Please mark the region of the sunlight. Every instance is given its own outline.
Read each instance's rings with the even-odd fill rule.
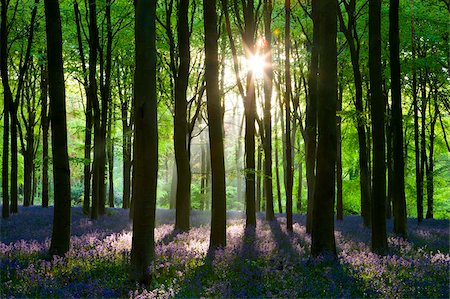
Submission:
[[[258,53],[254,55],[253,55],[248,59],[247,60],[248,69],[252,71],[252,72],[256,78],[263,78],[265,66],[266,66],[265,57]]]

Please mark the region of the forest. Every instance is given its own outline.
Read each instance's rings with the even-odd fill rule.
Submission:
[[[1,80],[0,122],[2,171],[0,239],[0,297],[67,298],[126,297],[130,298],[215,297],[251,298],[284,297],[406,297],[449,298],[450,268],[450,7],[449,0],[165,0],[1,0],[0,72]]]

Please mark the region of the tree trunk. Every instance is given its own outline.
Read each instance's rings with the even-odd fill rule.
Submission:
[[[45,0],[46,37],[47,43],[48,79],[49,91],[51,131],[58,134],[51,134],[52,144],[54,196],[54,206],[53,227],[50,248],[50,254],[62,256],[69,250],[70,246],[71,210],[70,173],[68,156],[66,110],[63,62],[62,47],[63,44],[60,13],[58,0]]]
[[[285,109],[286,137],[286,155],[285,153],[286,161],[286,205],[287,231],[293,231],[293,221],[292,216],[293,202],[292,198],[293,180],[292,152],[291,133],[291,114],[290,110],[292,89],[291,85],[290,62],[290,14],[291,16],[290,0],[285,0],[285,82],[286,86],[285,95]]]
[[[261,186],[262,166],[262,149],[260,145],[258,145],[257,150],[257,167],[256,176],[257,174],[256,183],[256,212],[260,212],[261,210],[261,205],[262,201],[261,199],[262,195],[261,191],[262,184]]]
[[[388,118],[385,128],[386,132],[386,143],[387,153],[386,162],[388,175],[387,178],[388,187],[387,188],[387,198],[386,215],[387,219],[391,219],[393,214],[392,203],[393,205],[393,179],[394,181],[393,174],[393,150],[392,141],[393,137],[392,128],[392,113],[390,108],[389,110],[388,98],[385,94],[385,99]]]
[[[372,251],[383,255],[387,250],[386,219],[386,212],[385,208],[386,202],[386,187],[385,146],[384,117],[385,111],[385,105],[382,92],[381,46],[381,0],[369,0],[369,73],[370,79],[371,101],[372,132],[373,146],[373,173],[372,220]]]
[[[11,128],[11,169],[10,176],[11,174],[10,185],[11,202],[10,209],[10,213],[18,213],[18,155],[17,132],[17,128],[18,124],[17,119],[17,104],[13,102],[10,102]]]
[[[423,174],[421,174],[420,159],[419,129],[418,107],[417,94],[417,76],[415,63],[416,55],[416,46],[415,27],[414,12],[411,19],[411,34],[412,56],[412,95],[413,99],[414,119],[414,138],[415,152],[416,184],[416,200],[418,215],[418,221],[420,217],[419,212],[419,207],[423,199]],[[411,4],[412,9],[414,9],[414,1],[412,1]],[[397,213],[397,207],[394,207],[394,212]],[[394,231],[396,231],[396,227],[394,225]],[[396,214],[393,216],[395,220],[395,218]]]
[[[109,186],[108,199],[109,207],[113,208],[114,206],[114,181],[113,177],[114,171],[114,144],[113,129],[114,115],[115,111],[114,110],[112,102],[109,106],[109,110],[108,135],[108,148],[107,152],[108,158],[108,172]]]
[[[176,214],[175,228],[182,230],[189,230],[190,224],[190,211],[191,207],[190,198],[191,179],[190,158],[188,147],[189,140],[187,138],[188,131],[187,116],[187,91],[189,75],[190,54],[188,13],[189,11],[189,0],[179,0],[178,5],[177,25],[178,41],[179,65],[175,80],[175,108],[174,131],[174,139],[175,157],[177,168]]]
[[[87,99],[91,101],[93,114],[94,140],[94,159],[92,167],[93,174],[92,189],[91,219],[97,219],[98,214],[99,200],[100,176],[98,167],[100,150],[100,142],[99,138],[100,134],[100,110],[97,92],[96,70],[97,64],[98,37],[98,33],[96,11],[96,0],[89,0],[88,5],[89,3],[89,87]],[[88,140],[86,135],[85,144],[85,159],[87,156],[86,144]],[[86,183],[86,174],[85,176],[85,185]],[[89,109],[89,105],[87,105],[87,109]]]
[[[428,161],[426,169],[427,187],[427,208],[426,219],[432,219],[434,215],[433,216],[433,211],[434,179],[434,152],[435,130],[435,126],[439,112],[438,108],[437,97],[437,88],[435,89],[434,110],[434,116],[432,116],[430,127],[430,133],[429,154]],[[431,100],[430,102],[430,115],[431,113]]]
[[[319,40],[319,58],[318,103],[318,133],[317,164],[317,174],[314,195],[314,207],[320,207],[320,209],[313,208],[313,217],[311,253],[314,256],[325,254],[329,254],[336,257],[336,250],[334,234],[334,207],[335,185],[336,143],[336,136],[337,130],[336,125],[337,83],[337,46],[336,42],[337,32],[337,1],[327,2],[321,0],[319,3],[319,17],[320,21]]]
[[[370,182],[369,157],[366,136],[366,132],[365,128],[366,122],[364,114],[363,97],[363,84],[359,61],[360,57],[360,39],[357,35],[356,18],[354,9],[355,1],[351,1],[350,5],[346,6],[346,9],[348,17],[348,23],[346,27],[341,11],[339,12],[340,28],[346,38],[349,47],[353,72],[355,89],[355,106],[357,113],[357,127],[359,151],[360,183],[361,214],[365,226],[370,226],[370,206],[371,202],[370,195]]]
[[[394,232],[406,237],[407,232],[406,221],[406,209],[404,167],[403,133],[401,95],[401,84],[400,80],[401,74],[400,68],[399,45],[399,0],[390,0],[389,44],[390,54],[391,78],[392,115],[391,119],[392,129],[392,148],[393,166],[392,191],[393,201],[395,201],[397,210],[394,220]]]
[[[342,186],[343,188],[342,173],[342,143],[341,128],[342,122],[341,115],[342,111],[343,89],[342,85],[343,84],[339,83],[339,91],[337,106],[337,117],[336,115],[337,123],[337,147],[336,170],[336,193],[337,191],[336,200],[336,220],[343,220],[343,191]]]
[[[205,71],[207,102],[207,109],[209,125],[209,133],[210,155],[212,178],[212,200],[211,219],[210,250],[219,247],[224,247],[226,244],[226,193],[225,176],[224,155],[222,106],[220,99],[218,79],[219,75],[218,59],[217,28],[217,23],[216,0],[203,0],[204,14],[205,46]]]
[[[302,194],[303,176],[303,163],[301,160],[299,164],[299,168],[298,173],[299,171],[298,180],[297,199],[297,205],[296,210],[297,208],[297,213],[299,214],[301,213],[302,205]],[[298,142],[299,146],[300,148],[300,142]],[[299,139],[300,141],[300,138]]]
[[[264,190],[265,190],[264,194],[266,202],[266,220],[271,222],[274,218],[273,192],[272,173],[272,144],[271,111],[271,106],[273,87],[273,77],[272,54],[272,39],[271,26],[273,6],[273,0],[264,0],[263,12],[264,16],[265,47],[266,62],[264,80],[264,130],[265,134],[264,143]]]
[[[146,0],[136,0],[135,5],[135,44],[136,58],[134,101],[135,132],[134,147],[134,159],[140,163],[135,163],[133,169],[133,232],[131,254],[131,279],[149,285],[152,277],[151,266],[154,256],[154,236],[158,163],[157,105],[156,80],[156,1]]]
[[[41,71],[41,81],[40,85],[41,93],[41,113],[42,135],[42,207],[48,207],[49,201],[49,192],[48,169],[48,159],[49,161],[48,152],[48,146],[49,124],[48,101],[48,96],[47,67],[47,63],[40,65]]]
[[[8,49],[7,47],[8,43],[7,14],[9,1],[5,0],[1,0],[1,15],[0,38],[0,69],[3,88],[4,99],[3,122],[3,137],[2,160],[2,218],[6,218],[9,217],[10,211],[10,201],[8,185],[9,181],[9,118],[10,114],[9,109],[13,98],[9,83],[8,64],[7,66],[8,56]]]
[[[253,72],[250,68],[247,73],[247,83],[246,94],[244,100],[245,126],[245,156],[246,168],[245,172],[246,192],[246,226],[256,226],[255,197],[255,128],[256,108],[255,85]],[[243,41],[246,52],[246,58],[249,59],[254,53],[256,24],[254,6],[254,0],[247,0],[246,6],[244,8],[244,26]]]
[[[201,142],[201,176],[200,197],[200,210],[205,210],[206,194],[206,175],[207,177],[206,170],[206,147],[205,142],[203,138],[203,134],[202,133]]]
[[[279,115],[278,108],[276,108],[277,117],[276,118],[275,139],[275,163],[276,179],[277,193],[278,211],[279,213],[283,213],[282,207],[281,196],[280,172],[279,169],[279,156],[278,145],[279,141],[278,134],[278,127],[277,129],[278,119]]]
[[[420,180],[422,185],[421,187],[423,191],[424,186],[423,186],[425,171],[425,164],[427,160],[426,153],[426,121],[427,99],[426,93],[427,91],[427,81],[428,73],[425,68],[425,73],[420,72],[421,76],[421,110],[421,118],[420,149],[420,156],[421,154],[420,163]],[[417,205],[418,223],[422,222],[424,210],[423,205],[423,197],[422,197],[418,200]]]
[[[311,51],[311,57],[309,74],[308,79],[309,94],[308,95],[306,109],[306,139],[305,141],[306,163],[307,195],[307,215],[306,232],[310,234],[312,231],[313,212],[316,166],[316,153],[317,147],[316,143],[317,127],[317,112],[318,92],[317,87],[319,47],[319,7],[318,9],[319,0],[312,0],[313,35],[313,41]]]
[[[91,151],[92,129],[92,101],[90,97],[89,84],[85,59],[82,39],[81,20],[81,14],[79,10],[77,1],[74,1],[74,11],[77,35],[78,48],[83,74],[83,85],[85,89],[86,95],[85,126],[84,161],[83,178],[84,182],[83,203],[83,212],[85,215],[89,215],[90,206],[91,184]]]

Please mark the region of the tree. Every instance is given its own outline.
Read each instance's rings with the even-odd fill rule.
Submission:
[[[291,130],[291,114],[290,110],[292,89],[291,85],[290,62],[290,15],[291,15],[290,0],[285,0],[285,82],[286,86],[285,93],[285,119],[286,131],[285,138],[286,148],[285,146],[286,154],[285,153],[286,161],[286,206],[287,230],[293,231],[292,210],[293,205],[292,200],[293,178],[292,155]]]
[[[68,156],[66,110],[63,61],[62,48],[62,33],[61,20],[58,0],[44,0],[45,10],[47,45],[48,79],[49,90],[51,131],[59,133],[51,135],[52,147],[53,169],[54,197],[54,206],[53,227],[50,248],[50,254],[63,255],[69,250],[70,244],[71,210],[70,175]]]
[[[311,47],[311,56],[308,79],[308,87],[309,91],[307,99],[306,112],[306,138],[305,142],[306,162],[307,195],[307,218],[306,229],[307,233],[312,233],[313,215],[314,195],[316,175],[316,159],[317,141],[316,137],[317,133],[317,106],[318,100],[317,95],[318,91],[317,86],[318,73],[319,41],[319,7],[318,9],[319,0],[312,0],[312,9],[313,31],[313,41]]]
[[[136,60],[134,99],[134,117],[135,129],[134,150],[136,163],[133,168],[133,230],[131,254],[131,279],[148,285],[151,281],[151,271],[150,266],[154,256],[154,235],[156,200],[158,164],[157,100],[156,89],[156,1],[150,0],[136,0],[135,5],[135,46]]]
[[[320,0],[318,4],[320,24],[319,35],[319,50],[318,103],[317,109],[318,113],[318,129],[317,166],[317,173],[314,192],[314,207],[321,207],[313,209],[312,230],[312,237],[311,252],[313,256],[318,256],[324,254],[329,254],[336,257],[336,250],[334,234],[334,217],[335,173],[337,134],[335,114],[336,116],[337,94],[337,46],[336,42],[337,32],[337,1],[328,2]]]
[[[7,62],[8,60],[8,51],[7,47],[8,43],[7,16],[9,1],[5,0],[1,0],[1,6],[0,49],[0,67],[3,89],[4,104],[3,115],[3,139],[2,162],[2,218],[6,218],[9,217],[10,211],[10,202],[8,186],[9,184],[9,108],[10,104],[13,100],[13,98],[9,83],[9,78]]]
[[[272,173],[272,138],[271,115],[271,104],[273,88],[273,77],[272,54],[272,33],[271,28],[273,5],[273,0],[264,0],[263,8],[264,18],[265,45],[264,52],[266,62],[264,80],[264,140],[263,144],[264,154],[264,185],[266,205],[266,220],[271,221],[274,219],[273,188]]]
[[[381,0],[369,0],[369,67],[371,99],[372,132],[373,148],[373,178],[372,201],[372,251],[378,253],[382,254],[387,251],[386,220],[386,212],[385,208],[386,202],[386,179],[385,150],[385,142],[384,121],[385,105],[382,90],[381,48]]]
[[[42,135],[42,207],[48,207],[49,199],[49,193],[48,170],[48,163],[49,159],[48,152],[48,139],[50,122],[48,110],[48,94],[47,61],[41,63],[40,67],[41,69],[41,81],[40,85],[41,93],[41,113]]]
[[[218,55],[218,47],[217,40],[218,36],[217,29],[217,21],[216,0],[203,0],[204,12],[205,50],[205,70],[209,132],[210,153],[212,178],[212,208],[211,225],[210,248],[226,245],[226,194],[225,177],[224,156],[222,106],[220,99],[218,79],[219,78]]]
[[[365,5],[357,9],[356,4],[357,0],[350,0],[349,2],[343,1],[346,12],[348,17],[348,21],[346,26],[341,10],[339,10],[340,31],[343,32],[349,47],[353,72],[355,91],[355,106],[357,113],[357,126],[359,150],[360,185],[361,201],[361,214],[363,218],[365,226],[369,226],[371,221],[370,220],[370,179],[369,162],[365,124],[363,100],[363,82],[360,67],[360,53],[361,43],[357,28],[357,21]]]
[[[250,68],[247,69],[246,80],[246,87],[245,91],[239,75],[239,65],[237,53],[234,40],[232,34],[228,9],[228,4],[227,0],[222,0],[222,7],[225,17],[227,35],[228,35],[231,47],[233,62],[239,91],[244,103],[245,127],[245,174],[246,190],[245,194],[246,212],[246,226],[256,226],[255,194],[255,131],[256,109],[255,80],[253,70]],[[245,57],[250,62],[255,52],[255,43],[256,21],[254,0],[246,0],[242,2],[242,10],[244,18],[243,23],[241,17],[238,18],[240,33],[242,37]],[[234,0],[233,6],[236,15],[240,15],[238,0]]]
[[[96,219],[98,215],[99,198],[101,195],[100,176],[98,162],[99,164],[100,148],[100,111],[97,90],[97,80],[96,75],[98,48],[98,33],[96,9],[96,0],[89,0],[88,5],[89,3],[89,86],[87,98],[89,103],[92,104],[94,133],[94,159],[92,169],[93,174],[92,191],[91,218]],[[84,156],[88,156],[86,152]],[[89,104],[87,108],[89,111]],[[90,113],[88,110],[86,114]]]
[[[403,130],[402,119],[403,119],[401,105],[401,85],[400,80],[401,74],[400,69],[399,46],[399,15],[399,0],[390,0],[389,20],[389,39],[391,79],[392,113],[391,121],[392,133],[393,174],[392,181],[392,193],[395,208],[394,213],[394,232],[406,237],[407,232],[406,221],[406,204],[405,193],[404,170]]]
[[[177,168],[176,216],[175,229],[188,230],[190,225],[189,214],[190,216],[190,196],[191,180],[190,157],[188,149],[188,142],[187,138],[188,134],[187,111],[187,91],[189,75],[190,59],[190,38],[188,14],[189,10],[189,0],[179,0],[177,10],[177,24],[178,44],[179,62],[177,71],[174,68],[175,84],[175,106],[174,129],[174,140],[175,156]]]

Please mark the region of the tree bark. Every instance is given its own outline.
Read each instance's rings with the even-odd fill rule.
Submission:
[[[273,192],[272,169],[272,149],[271,106],[273,87],[272,45],[272,33],[271,28],[273,5],[273,0],[264,0],[263,8],[264,20],[265,48],[264,47],[266,61],[264,80],[264,130],[265,134],[264,143],[264,188],[265,192],[264,194],[266,202],[266,220],[271,222],[274,218]]]
[[[224,156],[222,106],[220,99],[218,77],[219,79],[217,32],[217,23],[216,0],[203,0],[204,14],[205,46],[205,70],[207,101],[207,109],[209,125],[210,156],[212,176],[212,199],[210,245],[210,250],[219,247],[224,247],[226,244],[226,194],[225,175]]]
[[[291,133],[291,113],[290,109],[292,88],[291,84],[290,63],[290,14],[291,16],[290,0],[285,0],[285,82],[286,86],[285,95],[285,109],[286,139],[286,174],[285,172],[286,180],[286,214],[287,222],[286,224],[288,232],[293,230],[293,221],[292,216],[293,202],[292,198],[293,180],[292,152]]]
[[[89,215],[90,207],[91,185],[91,151],[92,129],[92,102],[90,97],[88,75],[86,65],[82,40],[81,17],[77,1],[74,1],[74,11],[77,35],[78,48],[83,74],[83,85],[85,89],[86,94],[85,123],[84,164],[83,175],[84,189],[83,196],[83,212],[85,215]]]
[[[403,133],[401,95],[401,84],[400,80],[401,74],[400,68],[399,45],[399,0],[390,0],[389,45],[390,52],[391,80],[392,114],[391,120],[392,128],[392,143],[393,165],[392,190],[393,201],[395,201],[397,210],[394,219],[394,232],[405,237],[407,233],[406,218],[405,180],[404,167]]]
[[[387,250],[386,219],[386,212],[385,208],[386,202],[386,189],[385,142],[384,122],[385,106],[382,91],[381,47],[381,0],[369,0],[369,72],[370,80],[371,102],[372,131],[373,149],[373,169],[372,224],[372,251],[383,255]]]
[[[3,122],[3,137],[2,160],[2,218],[8,218],[10,213],[10,201],[8,185],[9,183],[9,128],[10,124],[9,119],[10,114],[9,109],[13,98],[9,83],[8,64],[7,66],[8,56],[8,50],[7,46],[8,42],[7,19],[7,16],[9,1],[5,0],[1,0],[1,15],[0,38],[0,69],[3,88],[4,99]]]
[[[49,192],[48,169],[48,163],[49,159],[48,152],[48,146],[49,124],[48,101],[48,85],[47,64],[46,62],[40,65],[41,71],[41,81],[40,85],[41,93],[41,113],[42,135],[42,207],[48,207],[49,201]]]
[[[432,219],[434,216],[433,212],[433,208],[434,184],[434,151],[435,131],[435,127],[437,120],[439,112],[437,100],[437,88],[435,89],[434,110],[434,115],[431,115],[431,100],[430,103],[430,111],[431,121],[430,128],[429,147],[429,151],[428,162],[426,166],[427,190],[427,208],[426,219]]]
[[[370,226],[371,221],[370,220],[371,215],[370,210],[371,201],[370,196],[370,176],[368,150],[366,138],[366,129],[365,131],[366,121],[364,115],[362,79],[359,60],[360,54],[360,41],[357,33],[355,10],[356,1],[350,1],[349,5],[345,5],[348,17],[348,23],[346,27],[341,11],[339,13],[340,27],[346,38],[349,47],[353,72],[355,89],[355,106],[357,113],[357,127],[359,150],[360,182],[361,204],[361,213],[365,226]]]
[[[257,150],[257,167],[256,176],[257,174],[256,183],[256,212],[260,212],[261,210],[261,205],[262,201],[261,199],[262,195],[261,191],[262,184],[261,186],[262,166],[262,149],[260,145],[258,145]]]
[[[341,115],[342,111],[343,89],[342,85],[340,82],[339,85],[337,107],[337,117],[336,115],[337,123],[337,149],[336,172],[336,193],[337,191],[336,200],[336,220],[343,220],[343,196],[342,165],[342,143],[341,128],[342,122]]]
[[[157,117],[156,70],[156,1],[148,0],[135,0],[135,41],[136,61],[134,99],[134,118],[135,128],[134,151],[136,163],[133,168],[133,230],[131,254],[131,279],[149,285],[152,275],[150,267],[154,257],[154,236],[156,201],[157,178],[158,168],[158,142]]]
[[[175,157],[177,168],[176,216],[175,228],[182,230],[189,230],[190,224],[190,210],[191,206],[190,199],[191,178],[190,157],[188,148],[188,144],[187,101],[187,91],[189,75],[190,53],[190,39],[188,18],[189,6],[189,0],[179,0],[178,5],[177,24],[178,42],[179,64],[177,72],[175,74],[175,106],[174,129],[174,139]]]
[[[306,139],[305,141],[306,163],[307,195],[307,215],[306,232],[310,234],[312,231],[313,212],[316,168],[316,154],[317,146],[316,142],[317,128],[317,115],[318,91],[317,86],[319,54],[319,7],[318,9],[319,0],[312,0],[313,36],[313,41],[311,49],[311,54],[310,69],[308,79],[308,85],[309,91],[306,108]]]
[[[66,109],[62,47],[63,42],[62,37],[62,31],[59,4],[59,0],[44,0],[45,8],[46,29],[47,45],[48,77],[49,92],[51,131],[58,134],[51,134],[52,142],[53,172],[54,196],[54,206],[53,227],[50,248],[50,254],[62,256],[69,250],[70,244],[71,212],[70,172],[68,156],[67,135]]]
[[[87,98],[92,102],[94,135],[94,158],[92,168],[93,173],[92,190],[91,219],[97,219],[99,210],[100,183],[101,184],[99,169],[98,165],[101,145],[100,142],[100,128],[101,120],[99,102],[97,92],[97,81],[96,77],[98,42],[98,34],[96,10],[96,0],[89,0],[88,5],[89,3],[89,88]],[[86,148],[85,149],[85,155],[87,155]],[[87,137],[85,141],[87,141]]]
[[[336,257],[336,250],[334,234],[334,207],[335,185],[336,143],[336,122],[337,86],[337,46],[336,42],[337,32],[337,1],[329,2],[319,0],[319,17],[320,21],[319,38],[319,54],[318,101],[318,132],[317,163],[317,174],[314,193],[314,207],[320,207],[320,209],[313,208],[313,218],[311,253],[314,256],[326,254]]]

